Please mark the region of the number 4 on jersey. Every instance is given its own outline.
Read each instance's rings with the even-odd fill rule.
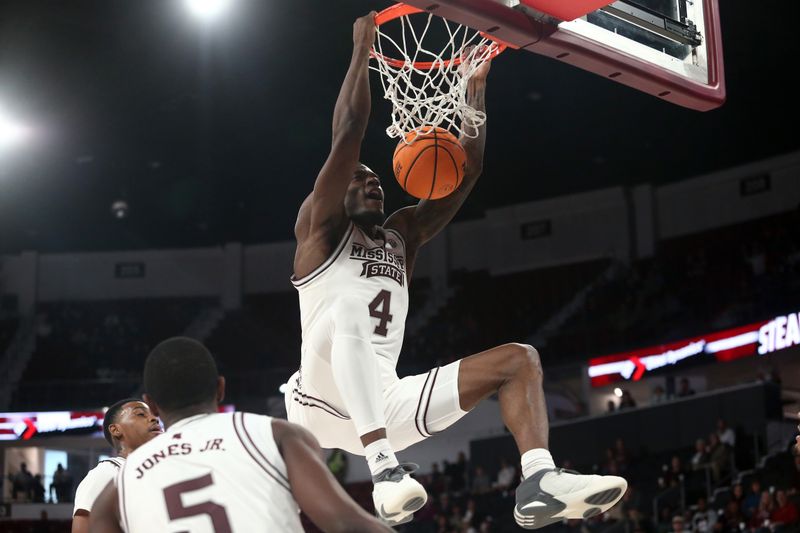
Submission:
[[[393,316],[390,313],[391,292],[387,290],[381,290],[369,305],[370,315],[372,317],[380,320],[379,324],[375,327],[374,333],[381,336],[387,336],[388,332],[387,324],[392,321]]]

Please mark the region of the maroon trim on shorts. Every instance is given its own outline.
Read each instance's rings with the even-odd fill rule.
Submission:
[[[323,400],[305,394],[296,389],[291,390],[293,394],[292,399],[296,402],[303,406],[314,407],[318,408],[331,415],[344,420],[349,420],[351,418],[337,411],[338,410]],[[301,401],[295,394],[303,398]]]
[[[260,468],[279,485],[289,492],[291,493],[291,489],[286,485],[262,464],[258,460],[248,448],[240,433],[236,423],[236,415],[243,413],[235,412],[232,417],[232,422],[235,433],[243,448]]]
[[[429,371],[424,384],[420,393],[418,405],[415,415],[415,425],[417,430],[423,438],[427,438],[432,435],[426,435],[423,431],[423,429],[420,425],[420,413],[422,406],[423,400],[427,386],[431,376],[432,371],[433,370]]]
[[[351,222],[348,230],[330,257],[312,272],[302,278],[298,279],[293,275],[290,278],[291,283],[297,288],[301,287],[312,281],[328,269],[332,265],[333,265],[341,254],[355,227],[353,223]]]
[[[427,417],[431,399],[433,391],[435,387],[435,383],[438,376],[439,371],[440,367],[437,367],[430,372],[434,372],[429,394],[426,404],[425,411],[423,417],[423,425],[425,430],[431,437],[435,434],[429,430],[427,426]]]
[[[245,414],[247,413],[242,413],[241,422],[244,433],[247,438],[250,442],[254,448],[267,464],[274,469],[277,474],[285,481],[288,486],[289,482],[288,478],[281,472],[279,468],[274,465],[265,455],[259,448],[255,441],[251,436],[248,431],[246,427],[245,420]]]

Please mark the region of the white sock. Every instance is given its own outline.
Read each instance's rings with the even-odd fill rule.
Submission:
[[[395,455],[390,445],[388,440],[384,438],[376,441],[370,444],[365,447],[365,456],[372,476],[376,475],[388,468],[394,468],[399,464]]]
[[[554,469],[555,467],[551,454],[547,449],[539,448],[535,449],[532,449],[524,453],[521,458],[522,474],[525,480],[537,472],[544,469]]]

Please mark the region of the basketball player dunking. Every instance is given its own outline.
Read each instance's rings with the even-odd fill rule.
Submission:
[[[579,475],[556,469],[548,447],[548,426],[539,357],[534,347],[520,344],[503,345],[422,374],[399,379],[395,370],[403,339],[408,303],[408,285],[420,247],[439,233],[453,217],[477,181],[481,170],[485,140],[485,125],[475,138],[461,138],[467,158],[463,183],[459,189],[442,200],[424,201],[396,212],[384,221],[383,190],[376,174],[359,161],[360,147],[370,115],[368,60],[375,35],[374,12],[355,21],[353,55],[334,110],[332,148],[311,192],[300,208],[295,230],[297,242],[293,281],[299,293],[302,328],[301,369],[290,379],[286,394],[288,418],[310,430],[325,448],[340,448],[366,457],[374,481],[373,500],[378,515],[392,525],[408,521],[427,499],[426,490],[409,475],[411,466],[399,464],[394,453],[447,428],[487,397],[497,392],[504,422],[513,435],[522,457],[523,481],[517,491],[514,514],[519,525],[535,529],[564,518],[584,518],[605,511],[620,499],[627,486],[625,479],[613,476]],[[482,112],[489,64],[484,64],[469,81],[467,100],[472,107]]]
[[[202,344],[191,339],[178,337],[163,341],[147,357],[144,373],[145,400],[164,423],[165,432],[130,453],[114,482],[107,486],[97,500],[90,516],[90,532],[97,533],[186,531],[223,533],[240,532],[303,532],[298,507],[323,531],[387,533],[391,530],[356,504],[344,491],[321,460],[321,450],[313,437],[306,430],[283,420],[243,412],[218,413],[218,405],[224,396],[225,381],[218,373],[214,358]]]

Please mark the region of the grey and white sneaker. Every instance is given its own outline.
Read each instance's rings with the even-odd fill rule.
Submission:
[[[376,514],[379,518],[389,525],[394,526],[411,521],[415,512],[424,506],[427,500],[427,493],[423,486],[411,477],[411,473],[418,469],[418,465],[411,463],[403,463],[393,468],[387,468],[372,478],[374,485],[372,496]]]
[[[514,510],[514,517],[519,526],[526,529],[537,529],[565,519],[586,519],[606,511],[619,501],[627,489],[626,479],[616,476],[582,475],[578,473],[559,469],[551,470],[547,469],[538,472],[523,481],[516,490],[516,504]]]

